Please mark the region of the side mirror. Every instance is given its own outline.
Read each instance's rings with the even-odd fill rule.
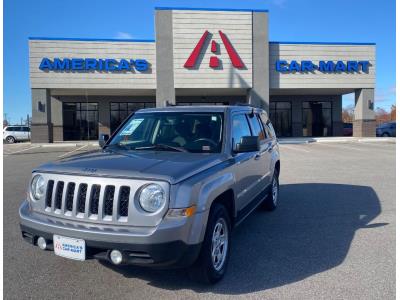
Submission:
[[[109,135],[107,134],[100,134],[99,141],[99,145],[102,149],[108,140],[109,138]]]
[[[234,147],[233,151],[236,153],[249,152],[255,152],[260,150],[260,145],[258,136],[243,136],[240,141],[240,143],[237,143]]]

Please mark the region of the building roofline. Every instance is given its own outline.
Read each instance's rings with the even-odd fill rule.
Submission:
[[[56,37],[28,37],[28,40],[52,40],[71,41],[89,41],[108,42],[155,42],[155,40],[153,39],[111,39],[103,38],[105,39],[97,38],[74,38]]]
[[[200,8],[182,7],[155,7],[155,10],[183,10],[202,11],[219,11],[246,12],[263,12],[268,13],[269,11],[270,10],[262,9],[246,9],[226,8]]]
[[[291,41],[271,41],[268,43],[273,44],[306,44],[325,45],[376,45],[376,43],[370,42],[363,43],[361,42],[309,42]]]

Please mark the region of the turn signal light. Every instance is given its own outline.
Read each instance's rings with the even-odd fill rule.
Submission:
[[[187,208],[170,209],[167,215],[169,216],[167,217],[189,217],[194,215],[196,211],[196,207],[195,205]]]

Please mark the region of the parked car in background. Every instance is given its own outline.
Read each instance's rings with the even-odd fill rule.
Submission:
[[[343,123],[343,135],[346,136],[353,136],[353,124],[351,123]]]
[[[31,135],[30,131],[30,127],[26,126],[21,126],[16,125],[12,126],[6,126],[3,130],[3,141],[7,142],[8,143],[14,143],[20,141],[29,141]]]
[[[396,137],[396,122],[389,122],[387,123],[383,123],[376,128],[376,136],[379,137]]]

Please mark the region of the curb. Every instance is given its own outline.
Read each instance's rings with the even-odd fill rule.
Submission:
[[[321,138],[299,139],[289,139],[279,140],[279,144],[283,145],[288,144],[300,144],[321,143],[349,143],[353,142],[366,143],[396,143],[396,138],[362,138],[351,137],[347,138]]]
[[[59,147],[74,147],[91,146],[98,146],[98,144],[96,143],[52,143],[54,144],[50,143],[49,144],[45,144],[39,145],[44,148]]]

